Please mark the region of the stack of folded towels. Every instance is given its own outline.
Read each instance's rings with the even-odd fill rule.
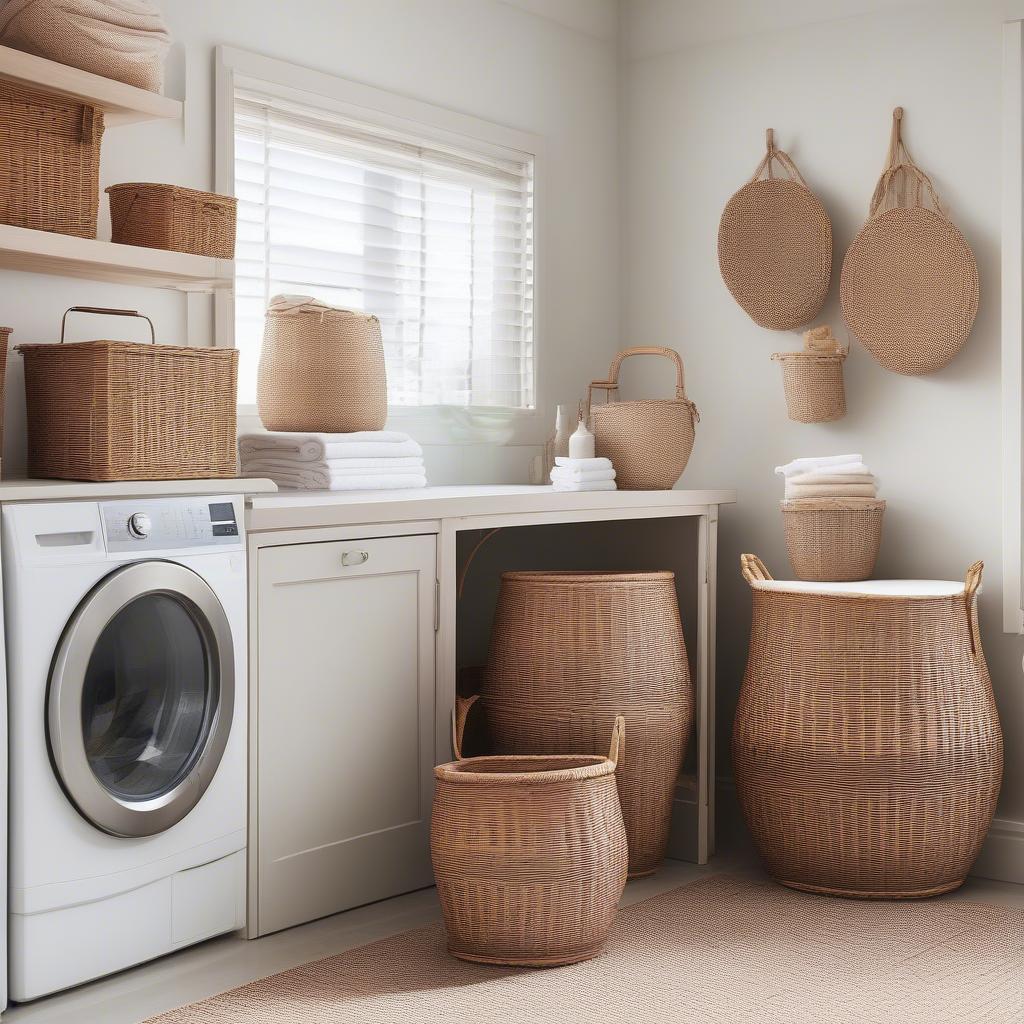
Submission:
[[[310,433],[268,432],[243,435],[239,440],[240,466],[243,475],[269,478],[282,488],[309,490],[349,490],[414,488],[427,486],[422,449],[418,443],[404,433],[385,431],[350,433]]]
[[[775,472],[785,478],[785,499],[789,500],[805,498],[846,497],[877,498],[878,481],[865,464],[860,454],[845,455],[815,458],[799,458],[783,466],[776,467]]]
[[[610,491],[618,489],[615,480],[616,473],[610,460],[606,458],[579,458],[557,457],[551,475],[554,491]]]

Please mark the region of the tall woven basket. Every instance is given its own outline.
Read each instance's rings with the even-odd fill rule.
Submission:
[[[666,854],[673,801],[693,718],[693,695],[673,573],[598,573],[504,572],[502,581],[483,686],[487,720],[496,750],[512,754],[588,753],[598,748],[619,713],[625,716],[634,752],[617,776],[629,848],[630,877],[654,872]]]
[[[686,395],[684,368],[678,352],[670,348],[641,346],[627,349],[619,353],[612,362],[607,380],[591,382],[589,388],[587,408],[594,436],[597,457],[610,458],[616,471],[616,483],[620,490],[663,490],[672,488],[685,470],[692,452],[699,412]],[[619,377],[623,360],[636,355],[653,355],[665,357],[674,363],[676,372],[676,397],[668,400],[612,401],[619,391]],[[593,403],[594,390],[604,390],[609,403],[598,406]]]
[[[809,581],[858,581],[868,579],[873,573],[881,543],[883,521],[886,504],[884,500],[858,497],[826,498],[785,499],[781,504],[787,551],[797,579]]]
[[[457,761],[434,768],[436,781],[431,830],[431,850],[438,895],[444,915],[450,952],[461,959],[496,964],[551,966],[580,962],[598,954],[606,943],[626,881],[627,847],[614,776],[624,751],[625,725],[621,717],[615,721],[609,755],[491,756],[461,759],[459,739],[466,705],[462,706],[454,745]]]
[[[732,759],[742,813],[771,875],[792,888],[843,896],[896,899],[929,896],[958,888],[980,851],[995,810],[1003,769],[1002,735],[979,631],[975,597],[981,578],[981,562],[970,567],[964,584],[914,581],[827,585],[814,588],[774,580],[756,557],[744,554],[741,567],[754,595],[749,657],[733,726]]]

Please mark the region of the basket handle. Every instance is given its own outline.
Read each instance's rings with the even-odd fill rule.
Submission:
[[[467,718],[471,708],[480,698],[479,693],[467,698],[457,697],[451,716],[452,744],[453,755],[456,760],[462,760],[462,746]]]
[[[604,390],[609,393],[618,389],[621,366],[624,360],[632,356],[643,355],[661,356],[674,361],[676,369],[676,398],[686,401],[684,367],[678,352],[672,348],[657,346],[636,346],[625,349],[616,355],[610,367],[607,379],[602,381],[598,380],[592,381],[588,387],[587,410],[588,414],[593,401],[593,393],[595,389]]]
[[[768,179],[773,179],[773,164],[777,160],[790,177],[806,188],[806,183],[788,154],[776,147],[773,128],[768,128],[765,133],[766,153],[749,181],[757,182],[766,171]]]
[[[748,554],[741,554],[740,562],[742,575],[748,583],[752,583],[756,581],[770,581],[774,579],[761,560],[756,555],[747,553]]]
[[[607,759],[612,763],[613,767],[617,767],[624,756],[625,750],[625,735],[626,725],[624,716],[618,715],[616,717],[611,738],[609,754]]]
[[[70,313],[87,313],[107,315],[143,318],[149,325],[151,336],[151,343],[155,345],[155,329],[151,319],[135,310],[85,306],[76,306],[68,308],[62,317],[60,343],[64,344],[65,328],[67,318]]]
[[[984,562],[979,560],[973,563],[968,569],[965,576],[964,595],[965,605],[968,623],[970,644],[972,656],[976,658],[980,645],[977,620],[975,613],[974,602],[983,576]]]

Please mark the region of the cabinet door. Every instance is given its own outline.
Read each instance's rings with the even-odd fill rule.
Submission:
[[[363,541],[302,544],[260,549],[258,556],[258,650],[255,801],[257,810],[256,841],[257,935],[433,884],[429,853],[429,824],[433,784],[435,703],[434,662],[435,537],[414,536]]]

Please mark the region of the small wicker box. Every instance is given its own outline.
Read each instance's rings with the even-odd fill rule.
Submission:
[[[237,349],[193,348],[104,340],[63,344],[63,323],[60,344],[21,345],[16,349],[24,356],[29,474],[36,477],[98,481],[158,479],[230,478],[236,476],[236,423]],[[69,311],[138,316],[135,311],[73,306]]]
[[[786,542],[790,560],[797,579],[809,581],[844,582],[866,580],[872,575],[880,546],[882,526],[886,501],[872,498],[837,497],[785,500],[781,502]]]
[[[110,198],[112,241],[119,243],[176,251],[224,259],[234,259],[237,210],[237,199],[231,197],[160,183],[124,183],[108,187],[106,191]]]

